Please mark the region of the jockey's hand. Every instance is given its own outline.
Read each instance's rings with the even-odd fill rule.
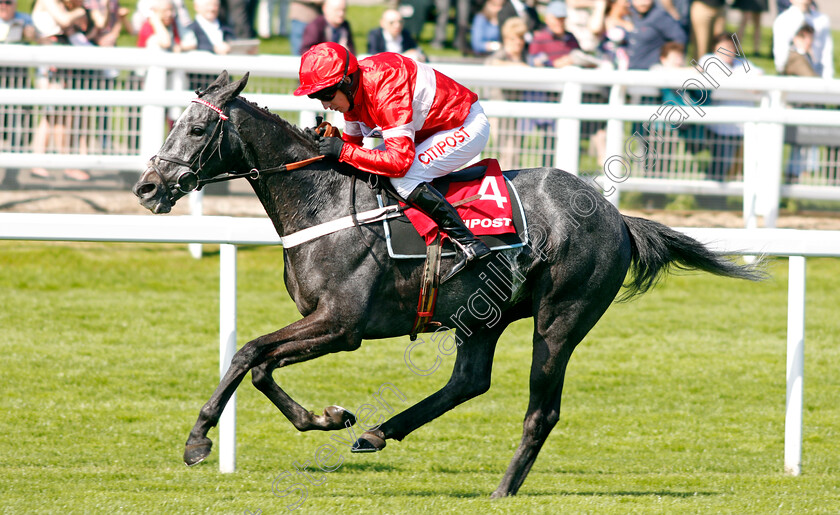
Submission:
[[[318,142],[320,154],[330,158],[338,159],[340,155],[345,142],[340,137],[323,137]]]

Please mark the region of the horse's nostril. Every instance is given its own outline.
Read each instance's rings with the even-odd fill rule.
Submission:
[[[138,196],[145,197],[149,196],[155,193],[157,187],[154,183],[148,182],[138,186],[136,189],[136,193]]]

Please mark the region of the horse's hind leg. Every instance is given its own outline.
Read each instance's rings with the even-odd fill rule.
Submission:
[[[474,331],[458,348],[453,372],[447,384],[440,390],[383,423],[378,430],[367,432],[361,436],[354,447],[354,452],[367,452],[384,448],[384,439],[394,439],[401,440],[414,430],[464,402],[485,392],[490,388],[492,364],[496,344],[506,324],[500,323],[492,328],[482,328]]]
[[[490,497],[498,498],[516,494],[534,463],[539,452],[549,434],[559,419],[560,404],[566,366],[571,353],[564,348],[556,349],[536,334],[530,381],[530,399],[524,422],[523,438],[500,484]]]
[[[499,486],[491,497],[498,498],[516,494],[534,463],[549,434],[558,421],[566,367],[573,350],[593,326],[609,305],[609,301],[580,301],[570,303],[544,295],[541,305],[534,318],[533,355],[530,376],[530,399],[524,422],[523,435],[521,442]]]
[[[340,406],[330,406],[324,409],[324,415],[316,415],[311,411],[307,410],[291,398],[272,378],[272,373],[277,366],[277,360],[273,360],[254,367],[251,371],[253,385],[268,398],[299,431],[318,430],[328,430],[343,429],[347,425],[353,425],[356,421],[354,415]]]

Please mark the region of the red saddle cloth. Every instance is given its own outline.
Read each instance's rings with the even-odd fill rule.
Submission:
[[[494,159],[485,159],[471,166],[485,165],[488,172],[482,177],[474,180],[459,182],[451,182],[445,196],[451,205],[479,194],[480,198],[455,207],[468,228],[476,235],[495,235],[516,232],[513,222],[509,192],[498,161]],[[435,239],[439,231],[437,224],[430,218],[416,208],[410,207],[404,212],[420,235],[425,239],[427,246]]]

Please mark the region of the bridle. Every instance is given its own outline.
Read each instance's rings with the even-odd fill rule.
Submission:
[[[273,174],[300,168],[324,158],[322,155],[300,161],[265,169],[252,168],[246,172],[231,171],[214,177],[204,179],[200,178],[200,173],[206,161],[202,157],[212,142],[216,139],[216,146],[207,157],[217,153],[221,159],[221,147],[225,133],[224,126],[225,122],[230,122],[229,116],[221,108],[201,98],[197,98],[190,101],[209,108],[219,114],[219,120],[214,128],[210,138],[201,150],[189,162],[173,156],[158,155],[152,156],[152,169],[161,181],[170,202],[174,203],[179,192],[183,194],[201,190],[204,185],[241,178],[258,179],[263,175]],[[156,165],[161,161],[171,162],[189,168],[178,176],[174,184],[170,185]],[[331,135],[330,129],[336,131],[327,123],[326,135]]]

